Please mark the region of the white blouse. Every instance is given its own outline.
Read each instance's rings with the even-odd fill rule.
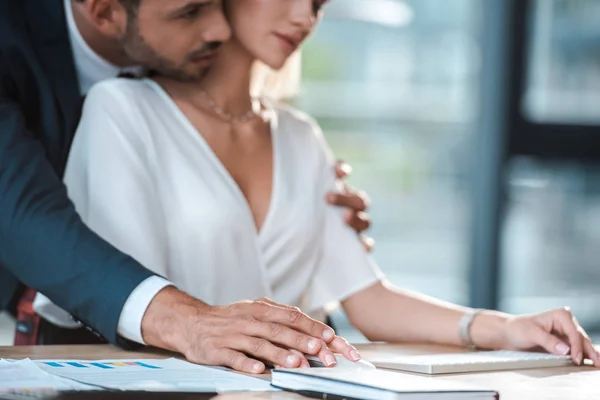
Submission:
[[[247,201],[238,186],[205,140],[160,85],[149,79],[139,80],[113,79],[97,84],[89,92],[67,166],[65,181],[71,199],[88,226],[113,245],[156,273],[167,278],[184,291],[212,305],[223,305],[242,300],[251,300],[266,296],[278,302],[298,306],[312,315],[319,316],[326,305],[342,300],[382,279],[383,275],[363,248],[356,234],[343,222],[342,209],[325,204],[326,193],[336,189],[334,161],[318,125],[306,115],[292,109],[278,108],[272,111],[271,128],[274,155],[272,198],[268,213],[259,234]]]

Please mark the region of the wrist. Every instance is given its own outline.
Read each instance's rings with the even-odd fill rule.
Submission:
[[[481,349],[496,350],[506,348],[506,326],[509,319],[509,315],[497,311],[483,310],[476,315],[471,323],[469,333],[474,346]]]
[[[144,342],[151,346],[181,353],[184,353],[189,343],[188,337],[187,333],[193,331],[188,327],[196,321],[200,314],[207,312],[212,307],[190,296],[174,287],[170,286],[165,288],[157,294],[151,302],[142,320],[142,335]]]

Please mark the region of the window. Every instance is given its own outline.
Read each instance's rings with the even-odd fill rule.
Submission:
[[[546,309],[568,305],[572,308],[580,322],[589,330],[600,330],[600,322],[596,308],[600,302],[600,269],[597,264],[600,250],[600,166],[573,162],[558,162],[542,161],[529,158],[517,158],[511,163],[509,177],[509,198],[502,243],[502,269],[503,273],[501,303],[501,308],[510,312],[523,313],[538,312]]]
[[[467,159],[476,115],[476,100],[479,78],[479,50],[478,46],[479,0],[453,0],[451,7],[446,0],[393,1],[389,0],[336,0],[328,5],[323,23],[303,52],[303,92],[296,104],[318,119],[336,156],[349,162],[355,168],[351,183],[369,193],[373,201],[372,215],[374,227],[371,233],[377,241],[375,257],[392,282],[398,285],[461,303],[467,303],[468,231],[469,227]]]
[[[502,279],[500,305],[506,311],[519,313],[540,311],[548,308],[570,305],[585,329],[600,332],[600,319],[596,311],[600,298],[600,269],[597,264],[600,253],[600,146],[600,3],[596,0],[531,0],[528,35],[530,46],[527,56],[527,80],[524,90],[522,123],[514,133],[515,141],[526,138],[525,152],[512,154],[507,173],[508,200],[501,243]]]
[[[528,84],[525,100],[525,111],[530,118],[539,122],[582,123],[600,123],[600,2],[596,0],[538,0],[533,2],[530,61],[528,75]]]

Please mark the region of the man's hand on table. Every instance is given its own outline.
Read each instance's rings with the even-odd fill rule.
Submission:
[[[147,345],[182,353],[189,361],[200,364],[224,366],[248,373],[263,373],[266,366],[279,366],[291,368],[309,366],[303,354],[318,355],[324,365],[331,366],[336,362],[332,352],[340,353],[352,361],[359,358],[357,351],[345,339],[338,337],[330,327],[305,315],[298,308],[282,305],[267,299],[255,301],[244,301],[225,306],[210,306],[172,287],[166,287],[151,302],[142,321],[142,336]]]

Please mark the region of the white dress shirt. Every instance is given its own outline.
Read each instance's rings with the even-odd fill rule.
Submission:
[[[343,209],[325,203],[326,193],[336,189],[335,162],[316,123],[297,111],[279,108],[270,112],[274,163],[271,201],[265,221],[258,233],[249,206],[241,190],[210,147],[160,85],[151,80],[111,79],[94,86],[87,97],[80,126],[75,137],[65,176],[69,195],[86,223],[108,241],[193,296],[213,305],[219,305],[266,296],[282,303],[298,306],[315,317],[323,316],[323,309],[381,280],[383,275],[364,250],[356,233],[343,222]]]
[[[64,0],[64,5],[72,50],[80,88],[82,95],[86,95],[92,86],[101,81],[118,76],[124,69],[114,65],[101,57],[91,49],[78,30],[74,19],[71,0]],[[156,294],[171,283],[161,277],[155,276],[146,279],[131,293],[123,307],[118,324],[118,333],[128,339],[143,344],[141,329],[141,322],[147,308]],[[78,328],[82,325],[75,321],[68,313],[57,307],[45,296],[38,294],[34,302],[33,307],[36,313],[51,323],[64,328]],[[136,71],[136,67],[128,69]]]

